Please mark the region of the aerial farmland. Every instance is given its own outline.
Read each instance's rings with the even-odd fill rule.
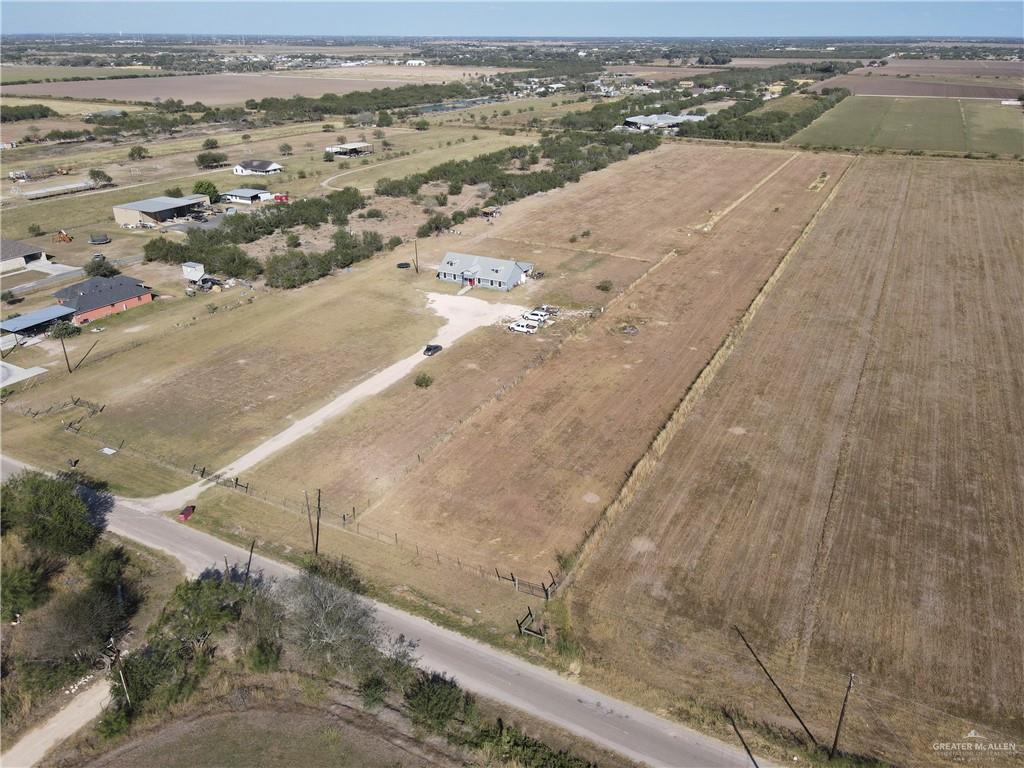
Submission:
[[[88,43],[108,65],[64,66],[66,42],[35,40],[13,67],[44,81],[2,86],[3,130],[3,457],[100,489],[123,536],[165,529],[258,554],[269,563],[331,580],[421,624],[448,628],[559,673],[557,684],[589,686],[690,729],[778,764],[825,765],[845,689],[841,758],[851,765],[957,766],[961,757],[933,747],[977,731],[996,744],[1021,742],[1024,615],[1024,383],[1023,111],[1021,61],[995,44],[962,61],[925,41],[904,58],[881,41],[801,41],[790,54],[773,43],[543,42],[459,41],[166,41],[146,77],[106,77],[150,55],[142,45]],[[381,707],[367,679],[346,679],[325,695],[313,664],[290,669],[287,655],[273,695],[306,691],[290,715],[309,743],[334,757],[332,737],[308,733],[313,711]],[[265,658],[249,652],[218,666],[200,713],[206,741],[245,730],[236,719],[220,716],[226,690],[262,690]],[[76,298],[113,279],[145,289],[145,304],[115,298],[98,320],[77,311]],[[604,765],[638,754],[649,764],[670,764],[603,737],[587,748],[528,725]],[[61,753],[70,767],[112,748],[93,736]],[[152,731],[135,730],[116,750],[160,753]],[[485,672],[483,709],[503,700],[504,672]],[[221,583],[249,583],[250,567],[224,561]],[[450,754],[451,764],[487,764],[493,753]],[[667,129],[626,120],[638,115],[679,119]],[[387,747],[417,742],[424,732],[409,727]],[[502,285],[500,264],[523,278]],[[180,541],[148,542],[173,554]],[[426,645],[426,661],[448,658]]]

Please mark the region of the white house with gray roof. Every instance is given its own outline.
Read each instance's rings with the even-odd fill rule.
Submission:
[[[448,252],[438,268],[437,279],[470,287],[481,287],[508,292],[518,285],[525,283],[527,275],[532,272],[534,265],[528,262],[508,260],[453,252]]]

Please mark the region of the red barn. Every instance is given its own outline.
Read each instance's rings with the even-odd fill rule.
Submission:
[[[110,278],[95,277],[60,290],[53,294],[59,303],[76,311],[71,321],[79,326],[153,301],[153,292],[139,280],[123,275],[118,275]]]

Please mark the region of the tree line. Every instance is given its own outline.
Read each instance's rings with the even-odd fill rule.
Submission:
[[[759,99],[743,101],[710,116],[705,121],[681,124],[676,131],[677,136],[740,141],[781,142],[793,135],[850,95],[847,89],[824,89],[821,95],[807,95],[808,107],[792,114],[781,110],[756,111],[766,103]]]
[[[38,104],[31,104],[27,105],[19,105],[5,106],[0,112],[0,122],[14,122],[28,120],[32,120],[59,116],[59,113],[46,105]]]
[[[571,131],[542,137],[538,147],[513,146],[465,160],[444,162],[420,173],[397,179],[381,178],[374,189],[378,194],[395,197],[416,195],[423,184],[431,182],[448,182],[450,194],[459,194],[464,185],[488,184],[490,192],[486,205],[502,205],[538,193],[561,187],[567,183],[579,181],[583,174],[606,167],[631,155],[655,148],[659,143],[658,137],[652,135],[605,133],[594,135]],[[539,163],[542,158],[552,161],[549,169],[529,171]]]
[[[352,92],[341,95],[330,93],[317,97],[296,96],[289,98],[269,97],[258,100],[252,99],[245,102],[246,110],[262,110],[269,121],[303,120],[316,121],[327,115],[346,115],[410,107],[458,98],[464,98],[480,94],[462,81],[443,84],[419,84]]]

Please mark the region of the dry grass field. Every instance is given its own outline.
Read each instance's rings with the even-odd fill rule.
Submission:
[[[558,551],[571,551],[613,496],[630,469],[733,322],[739,316],[825,196],[849,159],[758,150],[739,151],[676,145],[633,159],[625,166],[588,176],[577,186],[525,202],[493,228],[489,242],[504,240],[540,250],[588,227],[592,230],[586,246],[608,263],[637,262],[646,274],[606,307],[601,317],[563,342],[547,361],[527,372],[517,385],[480,409],[369,509],[364,519],[382,529],[411,533],[455,551],[518,565],[524,577],[538,577],[554,566]],[[830,176],[825,190],[808,189],[823,170]],[[706,233],[699,227],[725,213],[720,223]],[[602,274],[598,267],[587,275],[595,282]]]
[[[641,65],[615,65],[604,68],[607,72],[623,76],[628,75],[636,77],[657,80],[664,80],[690,78],[700,75],[721,71],[724,67],[661,66]]]
[[[301,96],[318,97],[326,93],[338,94],[418,83],[443,82],[505,71],[480,67],[465,69],[454,67],[427,67],[381,66],[308,71],[234,74],[190,75],[141,79],[102,80],[22,84],[3,88],[5,95],[71,97],[77,99],[94,99],[98,98],[137,101],[181,99],[189,103],[197,100],[209,105],[241,104],[248,99]]]
[[[127,75],[133,78],[143,76],[156,76],[163,72],[147,67],[87,67],[4,64],[0,73],[0,83],[5,83],[29,80],[48,80],[61,81],[79,77],[98,78],[123,78]]]
[[[52,373],[34,379],[6,404],[3,431],[6,451],[46,466],[60,466],[71,453],[85,456],[89,469],[129,493],[145,495],[182,484],[193,463],[219,467],[377,370],[410,353],[429,340],[441,321],[414,287],[380,279],[396,271],[381,259],[292,292],[238,289],[188,300],[181,295],[180,269],[161,266],[168,274],[161,301],[102,321],[103,334],[84,333],[67,343],[70,358],[79,359],[94,341],[100,342],[86,363],[71,376],[63,369],[61,346],[51,341],[16,352],[19,365],[45,365]],[[107,405],[103,412],[85,419],[80,436],[62,432],[63,423],[83,415],[79,408],[66,409],[32,419],[21,414],[27,408],[39,410],[68,401],[72,396]],[[152,481],[149,475],[133,476],[119,466],[134,458],[151,459],[154,467],[170,470]],[[103,457],[95,443],[117,446],[126,440],[125,456]]]
[[[599,547],[587,557],[572,592],[572,617],[590,658],[620,674],[652,701],[677,702],[680,690],[707,704],[728,703],[755,718],[797,729],[729,627],[740,624],[821,740],[833,725],[847,671],[859,674],[844,729],[846,747],[907,765],[935,765],[941,758],[930,744],[958,740],[972,727],[994,740],[1019,740],[1024,726],[1019,694],[1024,684],[1024,609],[1019,598],[1024,576],[1024,424],[1022,420],[1024,328],[1018,318],[1024,295],[1019,201],[1024,188],[1019,170],[1010,164],[904,159],[862,159],[852,169],[707,390],[672,437],[649,479],[624,507]]]
[[[1004,85],[984,84],[969,81],[963,82],[946,82],[932,78],[896,77],[872,68],[872,70],[856,70],[864,74],[847,74],[828,79],[810,87],[810,90],[819,91],[824,88],[845,88],[856,95],[993,99],[1014,99],[1021,95],[1022,87],[1009,83]]]
[[[848,98],[789,139],[787,143],[795,145],[846,147],[876,147],[893,150],[966,153],[971,152],[1011,156],[1024,154],[1024,115],[1019,107],[1007,106],[992,100],[936,98],[855,96]]]

